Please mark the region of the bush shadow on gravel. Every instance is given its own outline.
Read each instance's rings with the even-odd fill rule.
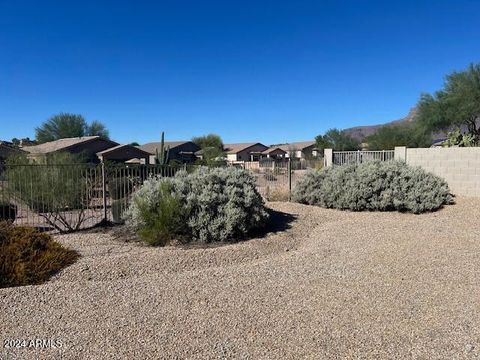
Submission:
[[[280,232],[286,231],[292,227],[292,223],[297,219],[297,216],[279,211],[268,208],[266,209],[269,214],[269,219],[266,225],[262,228],[252,232],[252,238],[260,238],[272,233],[274,234]]]

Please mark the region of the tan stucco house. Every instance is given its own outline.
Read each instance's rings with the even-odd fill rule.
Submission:
[[[227,156],[227,161],[231,162],[242,161],[258,161],[262,156],[262,152],[268,149],[268,147],[260,143],[238,143],[236,144],[225,144],[224,149]]]
[[[295,142],[286,144],[276,145],[272,145],[272,147],[276,147],[281,149],[287,153],[285,157],[289,158],[289,157],[297,159],[305,159],[314,158],[318,156],[318,152],[316,148],[316,141],[304,141],[302,142]]]

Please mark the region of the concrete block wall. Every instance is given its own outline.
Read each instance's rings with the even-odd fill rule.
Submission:
[[[480,197],[480,147],[466,147],[462,148],[458,147],[444,148],[413,148],[397,147],[395,150],[395,159],[404,161],[408,164],[414,166],[419,166],[443,178],[447,181],[452,192],[457,195]]]

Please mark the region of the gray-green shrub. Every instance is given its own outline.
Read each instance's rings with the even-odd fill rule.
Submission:
[[[181,205],[179,197],[175,194],[174,187],[174,182],[172,178],[149,178],[133,196],[133,201],[125,213],[128,225],[134,228],[142,240],[152,245],[159,245],[163,246],[169,243],[174,237],[179,235],[184,232],[185,214]]]
[[[241,169],[233,168],[213,168],[201,167],[192,173],[181,171],[171,178],[154,178],[147,180],[144,184],[133,196],[133,200],[125,215],[128,225],[138,232],[140,236],[149,228],[147,238],[159,233],[164,240],[158,244],[166,244],[172,237],[180,236],[184,239],[206,242],[219,241],[231,241],[245,238],[252,230],[263,226],[268,217],[262,198],[256,189],[255,180],[249,172]],[[155,230],[152,225],[157,221],[163,224]]]
[[[292,195],[294,201],[328,208],[345,209],[356,211],[368,210],[387,211],[408,211],[418,213],[435,210],[446,204],[452,203],[452,198],[447,183],[442,179],[418,167],[411,167],[402,162],[392,161],[387,162],[373,161],[365,163],[331,167],[320,171],[307,173],[304,178],[300,179]]]

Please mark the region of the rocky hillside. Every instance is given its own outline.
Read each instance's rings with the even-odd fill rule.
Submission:
[[[359,126],[345,129],[344,131],[349,135],[358,140],[361,141],[368,136],[373,134],[380,128],[384,126],[394,125],[398,125],[400,124],[414,121],[414,119],[417,113],[417,110],[414,106],[409,112],[406,117],[383,124],[377,125],[363,126]]]

